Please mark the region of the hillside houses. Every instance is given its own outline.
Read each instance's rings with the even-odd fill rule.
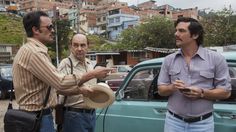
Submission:
[[[119,2],[119,0],[0,0],[0,5],[5,4],[6,7],[13,3],[18,6],[18,12],[25,14],[24,13],[35,10],[42,10],[47,12],[52,17],[56,17],[60,19],[69,19],[72,29],[86,34],[96,34],[104,36],[108,39],[112,40],[116,40],[124,29],[131,28],[143,22],[147,19],[156,16],[164,16],[169,18],[175,20],[179,17],[186,16],[188,17],[199,18],[198,13],[198,9],[197,7],[186,9],[176,9],[170,5],[160,5],[154,0],[150,0],[146,2],[140,3],[136,6],[130,6],[125,2]]]
[[[135,5],[128,6],[127,2],[119,2],[119,0],[0,0],[0,5],[4,5],[6,7],[14,3],[17,7],[19,14],[24,14],[31,11],[37,10],[41,10],[47,12],[52,18],[57,19],[66,19],[70,21],[70,27],[75,31],[86,34],[96,34],[107,38],[107,39],[115,41],[118,38],[122,31],[128,28],[131,28],[142,23],[146,22],[146,20],[155,16],[164,16],[170,19],[175,20],[179,17],[185,16],[189,17],[198,18],[198,9],[197,7],[186,9],[176,9],[170,5],[159,5],[157,1],[151,0]],[[121,51],[118,53],[96,53],[92,56],[96,58],[97,62],[102,62],[108,60],[112,60],[114,64],[120,64],[121,62],[125,64],[136,64],[137,62],[159,56],[159,54],[152,51],[145,50],[143,51],[129,50],[131,51]]]

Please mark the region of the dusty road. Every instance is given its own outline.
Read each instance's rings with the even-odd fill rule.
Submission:
[[[3,120],[5,112],[6,112],[9,102],[9,100],[7,99],[3,100],[0,100],[0,132],[4,132],[3,126],[4,126]],[[13,108],[18,108],[17,104],[16,103],[14,99],[13,104]]]

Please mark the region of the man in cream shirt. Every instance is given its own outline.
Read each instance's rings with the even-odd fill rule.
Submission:
[[[111,68],[99,67],[93,69],[93,66],[89,59],[86,58],[86,54],[88,49],[89,44],[88,40],[86,36],[82,34],[77,34],[73,36],[70,46],[71,53],[69,57],[62,60],[58,68],[59,70],[60,71],[66,74],[71,74],[71,66],[70,62],[68,58],[70,58],[72,62],[73,69],[73,73],[78,73],[82,76],[81,77],[80,85],[88,86],[89,87],[96,84],[98,77],[98,79],[106,77],[108,73],[112,70]],[[81,93],[80,95],[68,96],[66,97],[65,106],[66,108],[64,116],[63,131],[66,132],[94,132],[96,119],[95,121],[96,116],[95,109],[90,108],[84,103],[83,102],[83,96]]]

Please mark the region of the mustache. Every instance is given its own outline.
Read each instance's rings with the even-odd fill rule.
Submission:
[[[178,37],[175,37],[176,40],[181,40],[181,41],[183,40]]]

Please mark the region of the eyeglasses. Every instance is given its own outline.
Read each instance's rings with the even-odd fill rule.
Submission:
[[[54,30],[54,25],[50,24],[52,25],[42,26],[40,27],[46,27],[50,32],[53,28]]]

